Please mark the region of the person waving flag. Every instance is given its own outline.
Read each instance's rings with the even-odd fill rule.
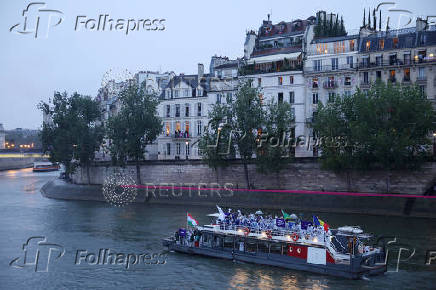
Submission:
[[[192,214],[187,213],[187,225],[193,227],[198,226],[198,224],[197,220],[194,219],[191,215]]]

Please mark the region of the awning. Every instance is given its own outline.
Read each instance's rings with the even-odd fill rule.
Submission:
[[[295,53],[281,54],[270,55],[257,57],[252,58],[247,61],[248,64],[253,64],[254,62],[259,63],[266,63],[270,62],[279,61],[283,60],[284,58],[289,59],[297,59],[301,54],[301,52],[293,52]]]

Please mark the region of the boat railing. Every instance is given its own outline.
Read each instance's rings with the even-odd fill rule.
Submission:
[[[231,225],[221,224],[219,227],[220,230],[225,230],[234,231],[242,233],[248,230],[250,234],[259,234],[259,235],[268,233],[268,231],[271,236],[280,237],[287,237],[289,240],[293,234],[298,234],[296,235],[301,236],[304,234],[309,234],[301,231],[303,230],[282,229],[272,228],[274,229],[268,228],[263,228],[261,229],[257,227],[253,227],[244,225]]]

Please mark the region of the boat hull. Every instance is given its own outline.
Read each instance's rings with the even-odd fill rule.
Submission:
[[[205,256],[230,260],[263,265],[274,266],[294,270],[308,271],[310,272],[352,279],[359,279],[363,276],[377,275],[385,273],[387,269],[385,264],[361,267],[362,259],[353,259],[351,264],[332,264],[328,263],[325,265],[308,263],[305,259],[270,253],[263,253],[259,252],[255,253],[248,253],[243,251],[219,248],[204,247],[198,246],[199,247],[178,244],[169,238],[163,240],[163,245],[171,251],[188,254],[200,255]]]

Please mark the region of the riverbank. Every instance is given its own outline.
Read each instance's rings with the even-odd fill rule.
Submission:
[[[138,195],[134,202],[138,203],[159,204],[190,205],[204,205],[213,206],[217,204],[230,207],[280,209],[284,208],[294,211],[322,212],[392,216],[404,216],[430,218],[436,218],[436,199],[430,198],[404,197],[373,195],[339,195],[322,193],[292,192],[285,192],[278,190],[258,191],[254,190],[248,191],[240,190],[204,190],[205,184],[198,191],[198,187],[190,190],[177,188],[164,190],[154,190],[138,189]],[[68,183],[59,179],[54,179],[43,186],[41,190],[43,196],[56,199],[74,200],[105,201],[101,185],[80,185]]]

